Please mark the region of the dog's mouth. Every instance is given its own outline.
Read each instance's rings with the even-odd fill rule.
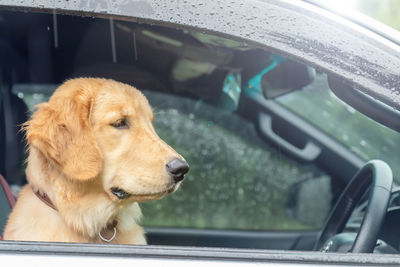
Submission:
[[[112,194],[114,194],[118,199],[122,200],[127,198],[131,196],[133,194],[131,194],[120,188],[116,187],[112,187],[111,190]]]
[[[112,187],[111,189],[111,193],[116,196],[119,200],[123,200],[132,197],[136,199],[137,201],[155,199],[160,198],[165,195],[173,192],[177,189],[176,185],[172,186],[166,190],[158,192],[141,194],[133,194],[128,192],[123,189],[116,187]]]

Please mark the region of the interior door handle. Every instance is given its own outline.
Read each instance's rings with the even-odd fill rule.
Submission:
[[[269,115],[262,112],[258,116],[258,124],[261,131],[264,136],[271,141],[277,144],[281,147],[287,152],[291,154],[301,160],[306,161],[313,161],[319,156],[321,152],[321,148],[311,140],[308,140],[304,148],[299,148],[290,143],[286,140],[275,133],[272,128],[272,117]]]

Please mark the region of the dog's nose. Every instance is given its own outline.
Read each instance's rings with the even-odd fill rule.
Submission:
[[[175,182],[178,182],[184,179],[184,174],[186,174],[189,170],[189,165],[184,161],[180,159],[176,158],[166,164],[167,171],[173,176]]]

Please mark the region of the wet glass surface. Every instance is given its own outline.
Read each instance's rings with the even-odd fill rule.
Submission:
[[[263,142],[256,133],[253,124],[236,115],[206,104],[187,99],[150,92],[144,92],[155,109],[155,127],[160,137],[177,150],[190,163],[191,169],[179,190],[162,200],[142,204],[144,219],[143,223],[150,226],[168,226],[225,229],[268,230],[296,230],[317,228],[321,226],[330,208],[331,195],[330,177],[311,165],[307,166],[299,164]],[[294,211],[288,209],[289,191],[295,182],[309,180],[306,191],[300,192],[302,205],[298,205]],[[288,216],[288,212],[306,213],[302,224]]]

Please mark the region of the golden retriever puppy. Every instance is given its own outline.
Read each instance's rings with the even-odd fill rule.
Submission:
[[[159,138],[153,127],[153,113],[146,98],[135,88],[112,80],[89,78],[80,78],[67,81],[58,88],[47,103],[40,104],[30,120],[24,126],[29,147],[27,174],[29,184],[23,187],[5,228],[4,240],[20,240],[93,243],[146,244],[144,231],[137,223],[142,214],[137,202],[158,199],[176,190],[189,167],[182,157],[178,153]]]

